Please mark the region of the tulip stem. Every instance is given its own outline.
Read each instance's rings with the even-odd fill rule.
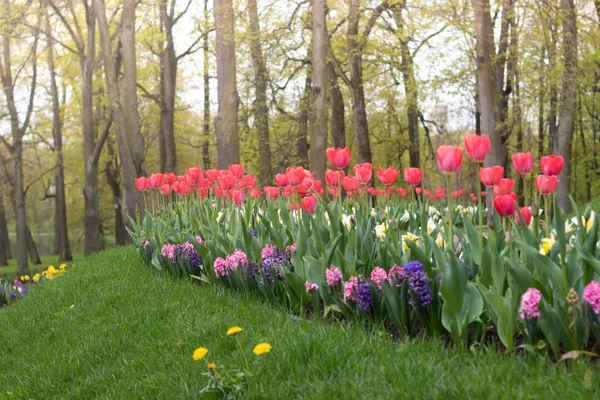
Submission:
[[[451,204],[451,198],[449,189],[450,187],[450,176],[446,174],[446,192],[447,196],[448,214],[448,246],[450,253],[453,249],[453,216]]]
[[[480,233],[478,238],[479,246],[479,258],[478,263],[481,268],[481,263],[483,251],[483,229],[484,231],[483,222],[483,216],[482,201],[481,190],[479,182],[477,182],[476,186],[478,201],[478,221]]]
[[[339,193],[337,193],[338,199],[339,208],[340,216],[342,213],[342,187],[341,170],[338,169],[338,177],[337,186],[335,190],[337,192],[338,187],[339,189]]]
[[[546,226],[545,228],[547,237],[550,237],[550,229],[551,225],[550,208],[551,207],[550,200],[551,200],[549,195],[545,195],[544,198],[545,205],[545,209],[544,211],[546,214]]]

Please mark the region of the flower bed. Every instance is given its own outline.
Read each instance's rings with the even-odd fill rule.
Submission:
[[[322,182],[302,167],[292,167],[274,178],[278,186],[256,189],[254,176],[244,174],[242,165],[233,165],[225,171],[189,168],[185,176],[158,173],[135,182],[144,191],[148,209],[140,224],[134,224],[130,233],[147,264],[208,283],[218,283],[239,291],[250,291],[267,301],[282,303],[298,313],[335,319],[364,320],[377,325],[393,326],[399,337],[450,335],[452,341],[462,346],[496,336],[510,352],[517,348],[517,342],[525,342],[521,347],[534,352],[544,341],[557,358],[563,352],[591,350],[600,336],[600,266],[598,244],[599,221],[590,210],[580,213],[575,206],[575,218],[567,221],[552,196],[563,161],[556,157],[541,158],[542,174],[536,181],[545,203],[545,221],[541,221],[539,210],[518,206],[512,180],[503,178],[502,167],[481,168],[481,179],[493,195],[494,210],[484,211],[480,193],[465,196],[463,191],[448,193],[442,188],[433,193],[419,186],[424,173],[414,168],[403,171],[407,187],[393,188],[399,173],[392,167],[378,170],[377,177],[386,189],[371,187],[373,165],[357,163],[351,176],[343,173],[351,158],[348,149],[328,149],[327,155],[336,170],[326,171],[327,200]],[[438,167],[447,175],[447,188],[462,164],[462,149],[443,145],[438,150]],[[480,162],[490,149],[486,136],[464,138],[468,156],[474,162]],[[515,172],[529,174],[534,164],[530,152],[513,156]],[[553,210],[554,219],[550,220],[548,210]]]
[[[18,300],[27,295],[32,288],[41,283],[48,280],[52,280],[56,277],[61,276],[67,269],[67,264],[61,264],[58,269],[51,265],[41,273],[37,273],[32,276],[26,275],[12,281],[4,281],[0,277],[0,307],[8,305],[13,302]]]

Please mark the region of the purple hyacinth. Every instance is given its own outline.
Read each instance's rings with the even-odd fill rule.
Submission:
[[[147,251],[149,255],[152,255],[154,251],[154,250],[152,247],[152,246],[149,241],[145,240],[142,240],[143,249]]]
[[[187,242],[182,245],[179,245],[179,252],[183,258],[189,262],[195,269],[201,265],[202,265],[202,260],[195,248],[191,243]]]
[[[404,265],[402,274],[408,281],[409,286],[418,296],[422,305],[425,306],[431,305],[432,301],[432,296],[426,275],[423,269],[423,265],[417,261],[412,261]]]
[[[253,237],[257,237],[257,234],[255,230],[251,228],[249,230],[251,234]]]
[[[361,310],[365,311],[369,311],[371,309],[373,300],[372,297],[370,283],[361,279],[361,282],[356,286],[356,290],[357,302]]]

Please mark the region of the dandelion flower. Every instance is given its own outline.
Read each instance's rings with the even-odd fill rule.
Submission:
[[[216,368],[216,365],[215,364],[211,362],[211,363],[207,364],[209,365],[207,366],[211,373],[215,373],[214,372]]]
[[[200,347],[196,349],[193,354],[193,360],[199,360],[203,359],[208,352],[208,349],[203,347]]]
[[[227,336],[235,335],[236,334],[240,332],[242,332],[242,328],[238,326],[233,326],[227,330]]]
[[[253,351],[253,353],[257,355],[261,355],[270,352],[270,351],[272,348],[273,347],[269,344],[264,342],[257,345],[256,345]]]

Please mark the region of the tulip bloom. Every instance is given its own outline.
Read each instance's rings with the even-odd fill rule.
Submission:
[[[292,186],[286,186],[284,189],[284,195],[285,197],[289,197],[295,193],[296,193],[296,188]]]
[[[446,175],[455,175],[459,170],[461,166],[462,162],[463,153],[461,148],[456,146],[442,145],[437,150],[437,160],[438,166],[442,173]]]
[[[157,189],[161,187],[165,184],[164,182],[164,178],[163,174],[152,174],[149,179],[151,188]]]
[[[239,164],[232,164],[230,165],[229,166],[229,172],[234,175],[237,179],[241,179],[243,177],[244,173],[244,169],[243,165]]]
[[[323,185],[321,180],[315,180],[312,185],[312,191],[320,195],[323,195],[324,193]]]
[[[540,175],[536,179],[536,186],[539,192],[544,195],[548,195],[553,193],[558,183],[560,182],[556,176]]]
[[[218,181],[221,187],[225,190],[230,190],[234,188],[237,180],[235,176],[230,174],[226,174],[228,175],[223,175],[218,177]]]
[[[500,180],[500,182],[494,187],[493,191],[495,196],[502,195],[510,194],[511,193],[514,186],[514,180],[508,178],[504,178]]]
[[[256,176],[252,175],[244,175],[240,180],[240,188],[245,188],[247,187],[251,189],[254,188],[256,181]]]
[[[363,164],[358,164],[354,166],[353,170],[358,180],[363,184],[367,184],[371,181],[372,175],[373,165],[370,163],[361,163]]]
[[[261,190],[254,188],[253,187],[250,191],[250,196],[254,198],[260,198],[262,196],[263,192]]]
[[[533,165],[533,157],[531,151],[526,153],[516,153],[512,155],[513,163],[514,168],[517,173],[521,175],[525,175],[529,173],[532,169]]]
[[[208,187],[199,187],[198,190],[198,192],[201,198],[204,199],[208,196],[208,193],[209,191]]]
[[[527,207],[520,207],[519,210],[527,227],[530,223],[532,218],[531,210]],[[515,218],[518,226],[521,226],[521,218],[517,215],[519,214],[515,213]]]
[[[504,172],[504,168],[500,166],[492,166],[494,167],[480,168],[480,179],[482,183],[486,186],[492,187],[498,185],[502,178]]]
[[[263,189],[264,191],[269,197],[272,200],[276,199],[280,194],[280,189],[279,187],[275,187],[265,186]]]
[[[556,156],[552,155],[550,156],[545,156],[541,158],[540,162],[540,166],[544,174],[550,176],[555,176],[559,175],[562,169],[563,165],[563,156]]]
[[[205,170],[205,174],[208,180],[215,181],[218,179],[220,170],[216,169],[208,169],[210,170]]]
[[[275,179],[277,186],[282,187],[288,186],[287,185],[287,175],[285,174],[277,174],[276,176],[275,174]]]
[[[327,185],[331,187],[338,187],[340,183],[339,181],[338,183],[338,177],[340,177],[342,181],[345,177],[345,173],[342,171],[338,171],[329,170],[325,171],[325,180]]]
[[[407,189],[402,188],[398,188],[397,190],[396,188],[396,192],[402,197],[405,197],[407,193],[406,190]]]
[[[303,167],[299,166],[295,167],[288,167],[286,171],[287,184],[290,186],[299,186],[302,182],[305,177],[305,171]]]
[[[405,168],[404,173],[404,177],[407,184],[414,187],[419,185],[421,182],[424,173],[422,169],[412,167],[410,168]]]
[[[165,196],[169,195],[170,194],[172,190],[170,186],[171,185],[164,185],[159,188],[159,189],[161,193]]]
[[[350,161],[351,157],[351,153],[349,147],[341,148],[332,148],[334,147],[326,149],[326,155],[333,166],[337,169],[342,169],[346,168]]]
[[[415,190],[415,192],[417,195],[421,195],[422,191],[422,188],[421,187],[417,187]]]
[[[171,189],[175,192],[180,195],[186,195],[190,193],[191,189],[191,188],[184,179],[183,181],[179,181],[175,182],[171,185]]]
[[[504,195],[500,195],[495,197],[493,201],[495,209],[501,217],[508,217],[512,216],[515,212],[516,206],[515,197],[511,194]]]
[[[345,177],[342,182],[345,190],[349,193],[351,193],[359,189],[360,187],[360,182],[356,176],[354,176],[350,175],[350,176]]]
[[[136,187],[139,191],[144,191],[150,188],[150,184],[149,180],[145,177],[135,178],[134,180]]]
[[[302,210],[309,213],[314,214],[316,206],[317,200],[317,198],[313,196],[310,196],[302,198]]]
[[[384,170],[380,167],[378,168],[377,175],[382,184],[387,185],[385,186],[392,185],[396,180],[398,175],[398,171],[392,166]]]
[[[487,155],[491,149],[491,144],[488,135],[481,135],[471,134],[464,137],[464,142],[466,151],[468,156],[471,161],[476,162],[483,162]]]
[[[240,190],[235,190],[235,189],[230,191],[230,195],[236,205],[241,205],[243,200],[243,192]]]
[[[193,186],[197,186],[198,183],[202,178],[203,177],[201,168],[197,166],[196,167],[188,168],[186,170],[186,178],[188,185]]]

